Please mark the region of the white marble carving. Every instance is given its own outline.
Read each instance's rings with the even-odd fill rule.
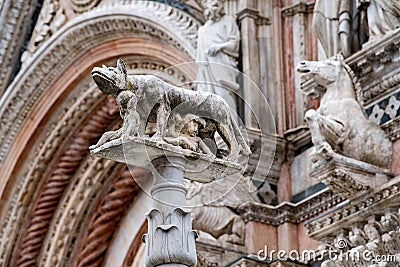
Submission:
[[[205,183],[226,177],[240,171],[244,168],[234,161],[238,160],[239,153],[249,153],[250,149],[240,133],[227,104],[219,96],[209,93],[201,93],[175,87],[153,76],[147,75],[128,76],[126,66],[120,58],[116,67],[93,68],[92,75],[101,92],[115,96],[120,110],[120,114],[124,121],[121,129],[105,133],[97,144],[90,147],[92,155],[152,170],[154,182],[150,192],[153,199],[153,208],[148,214],[148,233],[143,239],[146,244],[146,267],[165,266],[196,266],[197,259],[195,245],[196,234],[192,229],[190,210],[185,210],[187,190],[183,179]],[[217,130],[230,148],[230,158],[233,162],[219,159],[210,151],[200,136],[199,126],[203,127],[203,134],[212,136]],[[237,214],[233,219],[233,228],[235,233],[239,231],[239,237],[243,237],[243,222]],[[146,136],[145,131],[148,122],[156,123],[156,132],[151,136]],[[211,127],[207,128],[206,119]]]
[[[399,27],[400,27],[400,2],[397,0],[360,0],[360,7],[366,11],[367,19],[363,26],[368,29],[368,34],[371,39],[383,35],[392,31]]]
[[[204,185],[194,182],[190,182],[187,199],[189,204],[193,206],[192,210],[193,216],[193,225],[194,229],[203,231],[222,242],[226,242],[243,245],[244,241],[244,229],[245,225],[243,220],[235,211],[241,204],[251,202],[251,203],[258,202],[257,191],[248,179],[239,175],[233,175],[220,180],[215,181],[209,184]]]
[[[179,114],[182,116],[189,114],[194,114],[207,120],[211,121],[215,128],[212,132],[207,134],[214,138],[213,134],[217,131],[229,148],[229,154],[227,158],[233,161],[237,161],[240,155],[248,156],[251,152],[249,147],[243,137],[227,103],[219,96],[211,93],[203,92],[196,92],[173,86],[165,82],[154,76],[148,75],[144,75],[128,76],[126,67],[122,60],[118,60],[117,68],[110,67],[94,68],[92,72],[93,77],[100,90],[107,94],[111,94],[117,97],[121,92],[126,91],[133,92],[137,99],[138,103],[135,111],[128,111],[127,114],[133,114],[130,112],[138,112],[140,118],[137,136],[141,137],[145,136],[145,130],[148,122],[156,123],[156,130],[152,138],[164,139],[168,132],[167,122],[171,114]],[[92,149],[100,146],[104,143],[128,134],[121,131],[120,132],[106,133]],[[124,117],[125,121],[131,116]]]
[[[371,41],[377,39],[376,37],[382,36],[395,30],[400,27],[400,3],[396,0],[337,0],[333,1],[327,0],[316,0],[314,11],[313,25],[326,56],[331,57],[340,52],[346,57],[350,56],[355,51],[360,50],[362,45],[367,41]]]
[[[216,155],[216,151],[213,153],[207,145],[199,135],[199,131],[200,127],[205,128],[206,126],[206,121],[198,116],[191,114],[187,114],[183,117],[178,113],[174,115],[172,126],[171,124],[169,128],[173,128],[171,132],[167,134],[164,138],[166,142],[183,148],[191,150],[195,152],[201,152],[210,155]]]
[[[63,9],[60,5],[59,0],[46,0],[43,5],[40,14],[30,41],[27,50],[23,54],[21,58],[22,62],[26,63],[28,58],[32,56],[32,54],[36,52],[40,45],[52,35],[66,22],[66,17]]]
[[[326,244],[325,247],[336,247],[334,254],[337,256],[325,261],[320,265],[327,267],[331,266],[362,267],[378,267],[382,266],[391,267],[399,266],[400,260],[400,255],[399,251],[400,247],[399,228],[400,224],[398,211],[390,210],[383,215],[380,220],[373,216],[368,218],[368,222],[363,221],[353,222],[351,228],[341,231],[341,234],[333,234],[338,236],[334,239],[335,244]],[[343,246],[338,247],[339,243]]]
[[[343,57],[338,54],[338,60],[327,60],[319,62],[303,61],[297,67],[298,72],[303,73],[302,79],[312,79],[318,84],[324,87],[326,91],[321,100],[320,107],[316,110],[311,110],[307,111],[305,116],[306,120],[309,125],[312,136],[312,141],[315,147],[316,155],[328,155],[334,151],[348,157],[384,168],[388,168],[391,160],[392,150],[392,144],[382,129],[367,118],[365,113],[356,99],[355,89],[357,82],[349,67],[343,61]]]
[[[352,2],[351,0],[337,0],[333,1],[329,0],[317,0],[315,4],[314,10],[313,25],[319,40],[324,50],[326,57],[330,57],[335,55],[341,51],[345,56],[349,56],[351,52],[351,25],[352,15],[350,11]]]
[[[214,93],[224,98],[232,109],[237,113],[236,95],[239,89],[239,85],[237,81],[237,61],[239,54],[239,49],[240,33],[238,27],[234,18],[225,14],[223,5],[223,1],[213,0],[208,0],[203,3],[204,10],[204,14],[207,20],[205,24],[199,28],[198,34],[197,51],[196,59],[199,67],[198,71],[196,87],[198,91]]]

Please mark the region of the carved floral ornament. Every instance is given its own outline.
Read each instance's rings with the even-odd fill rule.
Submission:
[[[368,221],[353,223],[351,227],[331,237],[332,242],[325,243],[319,246],[318,254],[324,255],[327,259],[322,263],[321,267],[332,266],[346,266],[350,267],[357,266],[388,266],[386,267],[397,266],[400,262],[400,232],[400,221],[399,212],[395,210],[391,210],[380,216],[375,216],[368,218]]]

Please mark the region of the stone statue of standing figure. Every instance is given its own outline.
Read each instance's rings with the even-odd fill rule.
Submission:
[[[239,49],[240,33],[238,27],[234,18],[225,14],[223,5],[223,1],[217,0],[206,0],[203,2],[204,14],[207,20],[205,24],[199,28],[198,35],[197,57],[196,59],[199,63],[199,68],[197,76],[197,83],[196,87],[198,91],[214,93],[222,97],[235,112],[237,112],[236,96],[235,95],[239,88],[237,80],[237,59],[239,55]]]
[[[400,0],[357,0],[360,2],[360,6],[366,11],[367,15],[367,25],[362,25],[368,28],[368,34],[371,39],[377,36],[383,35],[395,29],[400,27]]]
[[[400,2],[397,0],[317,0],[314,9],[313,26],[327,58],[335,56],[339,51],[346,57],[359,50],[365,41],[374,39],[375,37],[383,35],[400,27]]]
[[[340,52],[345,56],[349,56],[351,53],[351,28],[352,14],[351,9],[353,0],[317,0],[314,9],[313,26],[327,58],[331,57]]]

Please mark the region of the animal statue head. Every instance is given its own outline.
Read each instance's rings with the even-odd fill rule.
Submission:
[[[92,72],[92,76],[97,85],[102,92],[106,94],[110,94],[116,97],[119,93],[119,92],[130,89],[130,85],[127,73],[127,69],[125,64],[122,59],[118,59],[117,63],[117,67],[108,67],[103,65],[101,68],[97,67],[93,68]]]
[[[375,165],[388,170],[390,165],[392,152],[392,143],[381,128],[368,119],[362,104],[361,87],[356,76],[349,66],[345,64],[342,56],[338,55],[337,60],[329,59],[317,62],[313,61],[304,61],[300,62],[297,68],[298,72],[302,73],[302,78],[314,80],[317,84],[321,85],[326,89],[321,99],[319,108],[317,110],[311,109],[306,112],[305,118],[310,129],[313,143],[316,151],[316,157],[312,160],[315,162],[322,158],[326,159],[332,156],[334,152],[353,159]],[[306,88],[301,89],[307,93]]]
[[[221,17],[225,15],[224,7],[223,5],[223,1],[219,0],[204,0],[202,4],[202,5],[204,9],[204,14],[207,20],[218,21]]]
[[[345,66],[343,55],[337,55],[337,60],[328,59],[323,61],[301,61],[297,66],[297,72],[302,74],[301,78],[305,80],[314,80],[317,84],[325,87],[334,82],[338,80],[338,75],[341,71],[345,70]]]

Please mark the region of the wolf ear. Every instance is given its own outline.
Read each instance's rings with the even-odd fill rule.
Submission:
[[[127,70],[126,66],[124,62],[120,57],[117,61],[117,68],[121,71],[126,75],[127,74]]]

